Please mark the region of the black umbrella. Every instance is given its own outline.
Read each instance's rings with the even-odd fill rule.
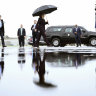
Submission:
[[[32,15],[35,16],[40,16],[42,14],[48,14],[58,9],[56,8],[58,7],[51,5],[45,5],[43,6],[42,6],[38,8],[34,11]]]

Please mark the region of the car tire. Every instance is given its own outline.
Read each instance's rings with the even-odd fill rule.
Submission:
[[[60,44],[60,39],[58,38],[53,38],[52,40],[52,44],[54,47],[58,47]]]
[[[91,46],[96,46],[96,37],[91,37],[93,38],[90,38],[89,42]]]

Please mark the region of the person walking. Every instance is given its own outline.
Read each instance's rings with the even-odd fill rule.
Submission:
[[[37,36],[38,34],[36,30],[35,31],[37,22],[38,21],[34,20],[34,23],[31,28],[32,32],[33,40],[33,47],[35,47],[36,43]]]
[[[4,23],[2,18],[1,20],[1,14],[0,17],[0,34],[2,43],[2,47],[6,47],[8,46],[5,46],[4,37]]]
[[[78,26],[79,25],[75,25],[75,29],[74,27],[73,32],[74,33],[77,46],[77,47],[80,46],[81,46],[81,33],[82,35],[81,30]]]
[[[17,34],[19,42],[19,46],[22,47],[24,47],[25,43],[26,30],[24,29],[22,24],[21,24],[19,29],[18,30]]]
[[[41,14],[43,15],[40,15],[37,23],[35,31],[38,31],[38,35],[36,43],[36,47],[39,47],[39,43],[41,36],[42,36],[44,40],[47,44],[49,47],[50,44],[47,39],[45,33],[45,25],[48,24],[48,20],[46,23],[44,18],[45,16],[45,14]]]

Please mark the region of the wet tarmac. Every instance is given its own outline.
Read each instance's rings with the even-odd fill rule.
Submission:
[[[33,96],[31,95],[38,96],[96,96],[96,51],[95,47],[84,47],[78,48],[74,47],[54,48],[40,47],[40,49],[34,49],[30,47],[21,48],[15,47],[10,47],[8,48],[3,48],[5,49],[0,48],[0,96]]]

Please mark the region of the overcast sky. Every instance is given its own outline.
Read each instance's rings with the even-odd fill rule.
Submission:
[[[17,35],[17,29],[19,28],[20,24],[23,24],[25,29],[26,29],[27,35],[32,33],[30,29],[34,19],[38,19],[38,17],[32,17],[32,14],[34,10],[38,7],[42,6],[43,5],[54,5],[58,7],[58,10],[52,13],[47,15],[47,18],[49,22],[49,25],[46,26],[46,29],[48,26],[59,25],[72,25],[77,24],[83,26],[87,29],[92,31],[96,30],[94,29],[95,17],[95,9],[94,11],[95,5],[95,0],[0,0],[0,14],[1,14],[3,19],[5,23],[5,29],[6,35],[13,37],[16,37]]]

